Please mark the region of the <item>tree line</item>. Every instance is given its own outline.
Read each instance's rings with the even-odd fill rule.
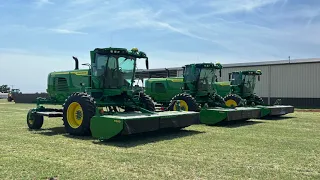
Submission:
[[[10,87],[7,85],[1,85],[0,88],[0,92],[3,93],[9,93],[10,91]]]

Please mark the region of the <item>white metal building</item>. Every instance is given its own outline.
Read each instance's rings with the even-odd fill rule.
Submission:
[[[266,102],[273,103],[276,99],[281,98],[283,103],[290,104],[298,106],[307,107],[320,107],[320,59],[299,59],[301,60],[287,61],[278,61],[266,62],[254,63],[232,64],[228,64],[224,65],[222,76],[223,80],[228,80],[228,73],[233,71],[246,70],[261,70],[262,74],[260,82],[257,82],[256,88],[255,92],[260,96],[263,97]]]
[[[320,107],[320,59],[297,59],[297,60],[257,62],[251,63],[223,64],[222,77],[222,81],[228,81],[229,77],[228,74],[234,71],[249,70],[261,70],[262,74],[261,79],[257,83],[255,91],[259,96],[263,97],[264,101],[269,104],[273,104],[277,98],[282,99],[282,103],[290,104],[294,105],[298,107]],[[181,76],[182,74],[182,70],[180,67],[176,75]]]
[[[226,64],[221,63],[223,67],[222,72],[222,81],[228,81],[230,75],[227,75],[233,71],[248,70],[261,70],[262,72],[261,80],[257,82],[255,92],[264,99],[265,103],[272,104],[279,98],[282,99],[282,104],[289,104],[298,107],[320,107],[320,59],[295,59],[297,60],[272,61],[248,63]],[[166,76],[167,72],[165,69],[150,69],[149,71],[141,70],[137,72],[146,78],[148,77],[161,77]],[[171,76],[182,76],[182,67],[175,67],[168,68]]]
[[[248,70],[261,70],[262,72],[261,80],[257,82],[255,92],[264,99],[265,103],[273,104],[277,98],[282,99],[282,104],[289,104],[298,107],[320,107],[320,59],[299,59],[295,60],[259,62],[249,63],[226,64],[220,63],[223,65],[222,76],[222,81],[228,81],[228,73],[233,71]],[[182,70],[181,66],[176,68],[170,68],[170,76],[182,76]],[[162,75],[166,73],[164,69],[154,69],[148,71],[155,73],[162,72]]]

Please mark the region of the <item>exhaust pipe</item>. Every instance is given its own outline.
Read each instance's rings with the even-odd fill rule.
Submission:
[[[166,67],[165,69],[167,74],[167,78],[171,77],[170,76],[170,72]]]
[[[75,70],[78,70],[79,68],[79,63],[78,58],[73,56],[72,58],[75,60]]]

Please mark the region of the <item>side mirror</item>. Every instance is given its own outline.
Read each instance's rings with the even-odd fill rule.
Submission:
[[[258,77],[258,81],[260,81],[260,74]]]
[[[87,67],[91,68],[91,64],[87,63],[81,64],[84,66],[89,66]]]
[[[146,58],[146,63],[145,61],[146,67],[146,69],[149,69],[149,65],[148,58]]]
[[[185,66],[183,66],[182,69],[182,75],[184,78],[185,74]]]

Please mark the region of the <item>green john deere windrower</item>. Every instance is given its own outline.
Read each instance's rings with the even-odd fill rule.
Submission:
[[[274,105],[270,106],[265,104],[262,98],[257,95],[254,91],[256,83],[256,78],[260,82],[260,77],[263,73],[259,70],[255,71],[250,70],[248,71],[236,71],[229,74],[229,81],[218,82],[214,83],[215,89],[217,89],[217,93],[222,96],[223,96],[227,106],[230,107],[232,106],[235,107],[239,106],[241,102],[245,102],[245,106],[249,106],[259,108],[261,109],[261,117],[272,116],[279,116],[294,112],[294,107],[289,105],[280,105],[281,99],[277,100]]]
[[[77,57],[73,57],[76,63],[75,70],[57,72],[53,72],[48,75],[48,84],[47,91],[50,98],[37,98],[37,107],[28,111],[27,122],[29,129],[39,129],[42,127],[44,116],[51,117],[62,117],[66,132],[72,135],[76,135],[80,136],[91,135],[95,138],[102,139],[108,139],[118,135],[123,135],[160,130],[158,129],[171,128],[180,129],[192,125],[199,121],[199,113],[195,112],[169,111],[171,112],[155,112],[155,105],[151,98],[139,90],[134,88],[133,84],[135,78],[136,64],[139,59],[145,59],[147,70],[148,68],[148,58],[145,53],[135,48],[128,50],[124,48],[113,48],[97,48],[90,52],[91,63],[82,65],[88,65],[89,69],[80,70]],[[44,104],[62,105],[62,109],[48,108],[44,108]]]
[[[260,117],[260,108],[243,107],[230,108],[226,106],[223,98],[217,94],[214,88],[213,83],[217,81],[217,71],[221,75],[222,64],[216,63],[218,64],[208,63],[202,63],[200,64],[190,64],[183,67],[183,77],[169,78],[151,78],[145,81],[145,93],[149,95],[152,99],[158,103],[163,104],[168,110],[172,111],[177,109],[176,106],[178,101],[180,104],[180,108],[185,111],[193,111],[200,112],[200,123],[212,125],[222,121],[244,120],[258,118]]]

